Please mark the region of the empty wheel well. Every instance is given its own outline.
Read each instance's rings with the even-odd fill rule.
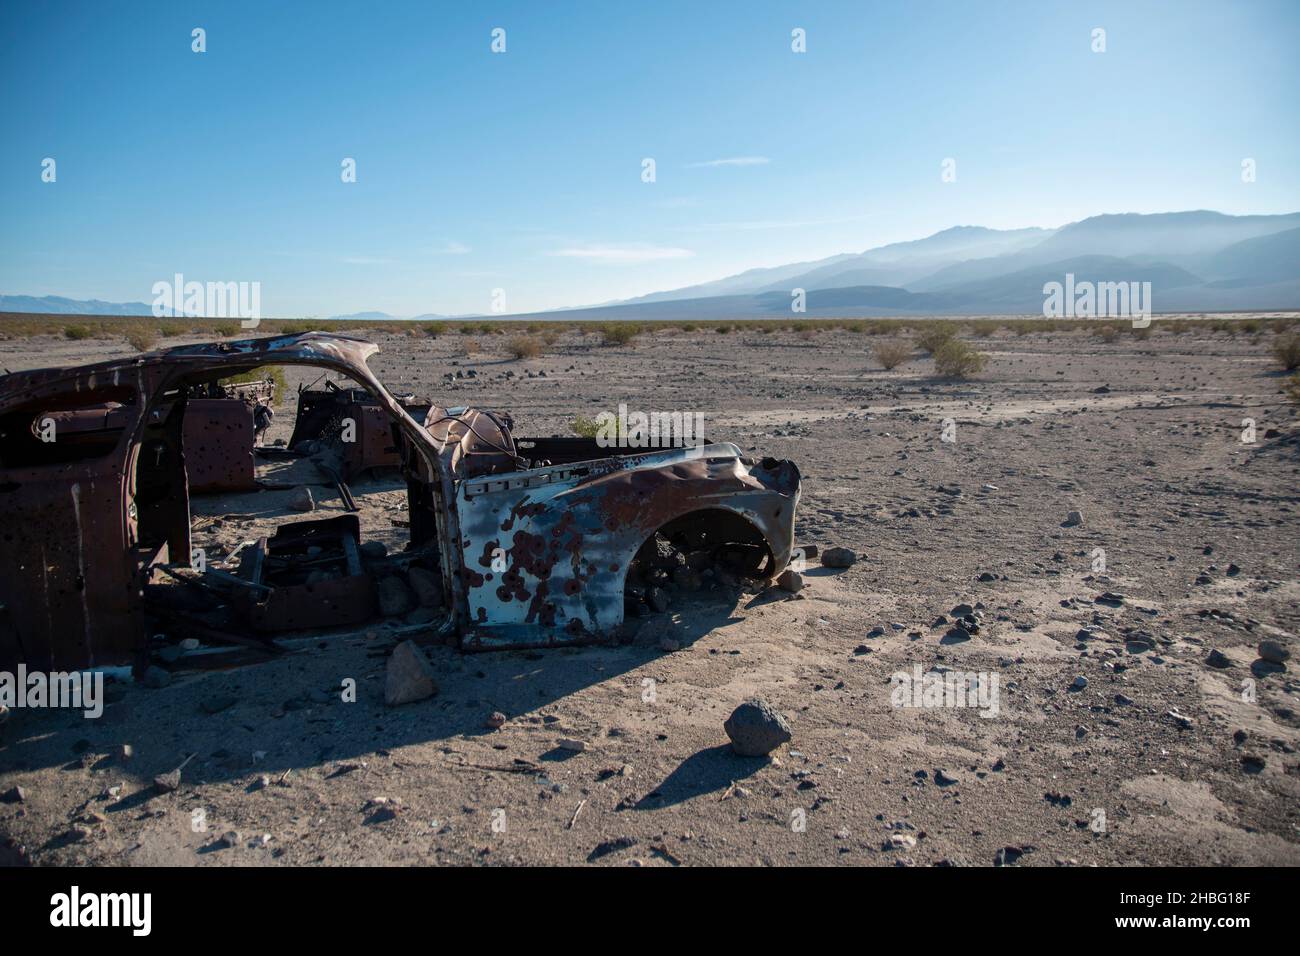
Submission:
[[[692,566],[704,559],[693,557],[698,554],[708,554],[707,561],[739,575],[751,577],[765,577],[775,572],[774,559],[768,542],[758,527],[741,514],[721,508],[714,508],[690,512],[675,518],[650,535],[638,550],[632,562],[632,568],[646,569],[677,561],[674,552],[683,555]]]

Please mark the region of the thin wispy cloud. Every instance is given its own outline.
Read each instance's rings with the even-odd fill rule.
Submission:
[[[455,240],[447,240],[442,246],[434,248],[432,251],[434,255],[456,255],[467,254],[472,251],[471,247]]]
[[[698,197],[688,196],[683,196],[654,201],[652,205],[661,208],[671,209],[684,208],[694,208],[701,204]]]
[[[595,263],[622,264],[635,264],[658,261],[687,258],[694,255],[693,251],[682,248],[635,244],[633,245],[592,245],[572,246],[550,251],[546,255],[567,258],[573,258]]]
[[[749,166],[766,165],[771,162],[770,158],[763,156],[743,156],[724,158],[687,164],[687,168],[745,167]]]
[[[870,217],[864,215],[800,220],[776,219],[707,223],[702,223],[676,227],[677,231],[693,233],[704,232],[749,231],[796,229],[864,221]]]

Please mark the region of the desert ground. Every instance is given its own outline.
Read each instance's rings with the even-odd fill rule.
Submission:
[[[803,590],[714,588],[675,596],[670,610],[632,621],[629,644],[469,655],[430,645],[439,691],[434,698],[390,709],[382,701],[386,657],[398,641],[389,622],[289,643],[291,652],[266,662],[204,670],[176,667],[166,687],[115,684],[102,719],[51,711],[13,711],[0,733],[0,853],[9,863],[114,865],[437,864],[1074,866],[1300,864],[1300,686],[1293,667],[1259,659],[1263,640],[1296,652],[1300,630],[1300,428],[1265,333],[1165,332],[1158,317],[1150,336],[1002,330],[971,340],[990,360],[969,380],[940,379],[923,355],[885,372],[870,354],[876,337],[831,329],[809,333],[657,329],[622,347],[567,331],[535,358],[511,359],[500,336],[377,334],[373,367],[392,390],[512,413],[518,435],[567,434],[573,418],[618,408],[701,412],[710,438],[797,463],[803,475],[796,543],[853,549],[859,560],[846,570],[809,565]],[[292,517],[282,490],[193,500],[201,542],[220,551]],[[893,674],[974,672],[999,685],[998,707],[895,706]],[[89,362],[135,351],[122,339],[44,336],[0,340],[0,364],[10,370]],[[733,755],[722,723],[739,703],[760,695],[787,718],[794,739],[766,759]],[[367,536],[400,548],[404,486],[383,477],[354,483]],[[979,629],[964,639],[951,628],[955,605],[970,604]],[[279,406],[270,439],[288,438],[295,403],[291,392]],[[180,789],[158,794],[153,778],[184,764]],[[342,511],[332,490],[315,486],[321,517]],[[344,679],[358,682],[358,701],[342,701]],[[494,710],[509,718],[498,730],[484,725]],[[316,374],[289,369],[291,387]]]

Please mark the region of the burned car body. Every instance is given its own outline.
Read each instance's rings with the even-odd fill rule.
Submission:
[[[25,371],[0,378],[0,498],[4,520],[0,556],[0,663],[15,661],[56,669],[141,661],[150,628],[143,590],[157,567],[182,567],[190,556],[191,538],[185,419],[190,401],[216,380],[268,365],[310,365],[351,377],[388,421],[408,493],[410,549],[432,553],[446,617],[437,625],[447,641],[468,650],[586,642],[608,638],[621,624],[628,571],[642,549],[663,538],[689,542],[693,551],[727,552],[743,573],[771,577],[789,562],[800,478],[792,462],[748,459],[731,443],[613,455],[590,439],[515,439],[509,419],[476,409],[432,407],[422,421],[386,390],[365,363],[378,347],[359,339],[316,332],[225,343],[185,346],[79,368]],[[60,441],[57,415],[112,404],[112,422],[87,442]]]

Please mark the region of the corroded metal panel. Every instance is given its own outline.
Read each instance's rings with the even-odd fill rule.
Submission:
[[[230,491],[247,491],[256,489],[254,453],[254,420],[252,407],[241,399],[191,399],[186,404],[183,428],[184,461],[191,492]]]

